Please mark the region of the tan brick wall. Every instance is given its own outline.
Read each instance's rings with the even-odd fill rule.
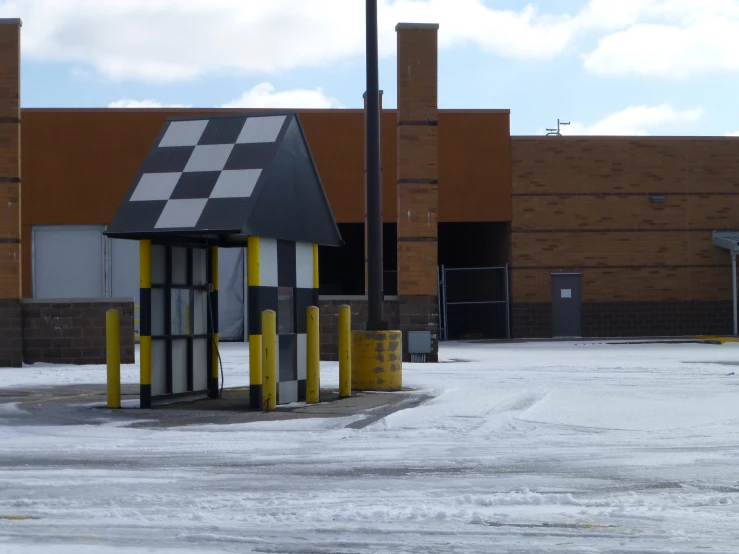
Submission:
[[[418,125],[400,125],[398,129],[398,180],[438,180],[438,127]],[[402,122],[400,113],[398,117]]]
[[[438,76],[437,51],[437,41],[438,29],[421,27],[415,28],[410,28],[400,26],[397,30],[397,58],[398,116],[399,120],[422,120],[428,118],[436,121],[438,108],[437,83]]]
[[[425,241],[398,240],[398,257],[399,291],[400,289],[400,275],[402,278],[404,295],[437,295],[437,268],[436,264],[437,252],[437,242]],[[410,290],[418,292],[406,292]]]
[[[614,233],[594,231],[590,233],[570,232],[540,233],[516,233],[513,237],[512,244],[516,257],[516,266],[564,268],[600,265],[604,266],[703,265],[725,265],[730,262],[726,252],[713,246],[710,233],[702,231],[653,233],[647,232],[636,232]]]
[[[684,193],[667,194],[664,203],[650,203],[648,195],[620,196],[545,196],[515,197],[513,221],[516,230],[558,229],[643,229],[648,230],[724,228],[733,228],[739,225],[739,195],[688,195]]]
[[[730,137],[712,138],[649,138],[553,137],[512,137],[512,190],[513,194],[565,192],[605,193],[620,192],[642,193],[657,192],[739,192],[739,180],[737,174],[739,155],[739,138]]]
[[[398,60],[397,64],[398,78],[397,175],[398,295],[437,295],[436,269],[437,264],[438,180],[438,110],[437,87],[437,28],[399,26],[397,30]]]
[[[731,277],[729,268],[721,268],[720,272],[713,268],[691,267],[683,268],[590,268],[582,270],[582,302],[647,302],[727,300],[731,299]],[[512,302],[551,302],[550,278],[551,270],[512,269],[511,274],[511,284]]]
[[[404,211],[398,213],[398,235],[405,237],[433,237],[437,228],[438,218],[437,206],[438,200],[438,187],[430,184],[408,184],[399,186],[403,188],[404,198]]]
[[[721,301],[731,299],[730,259],[728,253],[712,246],[711,231],[739,228],[739,138],[696,138],[512,137],[512,302],[550,302],[550,274],[554,271],[581,271],[583,302],[634,302]],[[665,195],[665,203],[650,203],[650,192]]]
[[[20,24],[14,20],[0,20],[0,298],[21,298],[21,269],[22,265],[20,244],[21,228],[20,141]]]

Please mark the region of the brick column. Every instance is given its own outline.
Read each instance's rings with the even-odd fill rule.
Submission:
[[[366,179],[367,170],[366,149],[366,138],[367,116],[367,102],[366,100],[367,94],[363,92],[364,110],[364,125],[365,133],[364,137],[365,141],[364,158],[364,227],[364,261],[365,265],[364,294],[368,296],[368,255],[367,232],[367,216],[366,193],[367,180]],[[383,91],[379,90],[379,100],[380,114],[382,109]],[[382,139],[381,142],[381,146],[380,159],[382,159],[381,155],[382,149]],[[380,136],[382,136],[382,129],[380,125]],[[382,166],[380,175],[382,176]]]
[[[22,363],[22,320],[20,300],[21,296],[21,195],[20,170],[20,19],[0,19],[0,367],[20,367]]]
[[[397,111],[398,154],[397,223],[398,287],[400,326],[404,336],[403,359],[409,361],[407,350],[407,332],[411,330],[429,330],[438,337],[438,240],[438,162],[437,39],[439,25],[435,24],[400,23],[396,26],[398,87]],[[438,341],[434,341],[435,345],[430,361],[438,361]]]

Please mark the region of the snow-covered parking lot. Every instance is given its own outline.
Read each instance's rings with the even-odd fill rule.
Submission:
[[[560,343],[443,344],[441,364],[404,364],[404,384],[434,397],[419,407],[395,413],[362,430],[344,428],[349,419],[317,419],[173,429],[134,429],[112,423],[77,426],[13,426],[23,405],[0,404],[0,553],[216,552],[457,553],[486,552],[739,552],[739,377],[730,375],[739,363],[739,345]],[[0,370],[5,388],[105,381],[105,368],[29,367]],[[247,353],[242,345],[224,345],[226,387],[248,384]],[[323,364],[322,384],[337,384],[336,364]],[[136,383],[137,367],[124,367],[124,380]]]

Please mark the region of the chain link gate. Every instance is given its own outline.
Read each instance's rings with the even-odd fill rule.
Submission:
[[[438,270],[439,282],[439,310],[441,339],[446,340],[453,340],[510,338],[509,274],[508,265],[499,267],[463,268],[447,268],[442,265]]]

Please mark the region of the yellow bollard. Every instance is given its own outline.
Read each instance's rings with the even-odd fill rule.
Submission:
[[[107,408],[121,408],[121,402],[120,355],[120,312],[117,310],[108,310],[106,313],[106,351],[107,373]]]
[[[151,265],[152,259],[151,240],[141,240],[140,245],[140,260],[139,264],[140,272],[140,335],[139,339],[140,347],[139,355],[140,367],[140,409],[151,409],[152,376],[152,329],[151,325],[152,307],[151,299],[152,271]]]
[[[307,372],[306,395],[306,402],[310,404],[317,404],[320,400],[320,345],[319,308],[315,306],[310,306],[307,310]]]
[[[340,398],[347,398],[351,396],[351,370],[351,315],[350,306],[346,305],[339,306],[339,368]]]
[[[262,313],[262,359],[263,385],[262,389],[263,399],[262,405],[264,410],[273,410],[276,408],[277,396],[277,346],[276,323],[276,312],[272,310],[264,310]]]

